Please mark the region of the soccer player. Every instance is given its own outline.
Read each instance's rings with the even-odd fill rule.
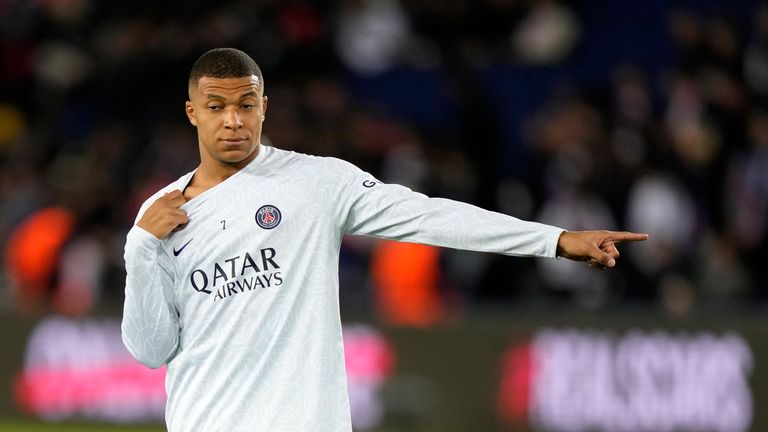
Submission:
[[[603,231],[568,232],[556,227],[525,221],[448,199],[430,198],[399,185],[385,184],[343,160],[327,157],[314,157],[259,144],[267,107],[263,77],[256,63],[245,53],[229,48],[210,50],[196,61],[189,76],[186,115],[197,130],[201,164],[145,201],[127,238],[125,256],[127,274],[122,332],[124,344],[136,359],[153,369],[167,364],[167,393],[166,421],[169,431],[351,431],[338,296],[338,255],[343,234],[363,234],[382,238],[518,256],[561,257],[584,261],[596,268],[614,267],[618,253],[615,242],[647,239],[645,234]]]

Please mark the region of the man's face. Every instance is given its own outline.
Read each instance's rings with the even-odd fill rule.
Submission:
[[[201,156],[201,165],[233,166],[241,168],[256,157],[267,105],[267,98],[263,94],[263,85],[256,76],[237,78],[218,78],[204,77],[200,78],[196,87],[190,88],[190,101],[186,101],[186,113],[191,123],[197,127]]]

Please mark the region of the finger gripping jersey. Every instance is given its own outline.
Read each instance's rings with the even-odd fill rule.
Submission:
[[[514,218],[455,201],[427,197],[402,186],[384,184],[349,163],[333,158],[314,157],[261,145],[258,156],[241,171],[182,205],[190,223],[161,241],[135,225],[126,236],[125,259],[127,273],[122,331],[124,343],[133,356],[151,368],[167,365],[166,387],[168,395],[166,420],[169,431],[351,431],[338,296],[338,257],[343,234],[364,234],[382,238],[511,255],[554,257],[561,229]],[[137,222],[148,206],[167,191],[183,190],[193,177],[192,171],[149,198],[140,209]]]

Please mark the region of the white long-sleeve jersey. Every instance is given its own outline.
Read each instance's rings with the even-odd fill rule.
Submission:
[[[128,234],[124,253],[127,273],[122,335],[130,354],[151,368],[167,364],[167,425],[170,432],[303,431],[351,431],[338,296],[338,257],[343,234],[363,234],[390,239],[510,255],[554,257],[561,229],[511,217],[447,199],[429,198],[402,186],[384,184],[349,163],[333,158],[314,157],[261,145],[258,156],[242,170],[181,206],[187,212],[189,224],[161,240],[135,225]],[[192,171],[147,199],[139,213],[137,221],[149,205],[166,192],[184,189],[193,176]]]

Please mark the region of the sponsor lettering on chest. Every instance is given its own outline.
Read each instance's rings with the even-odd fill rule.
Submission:
[[[198,265],[187,274],[186,282],[198,294],[209,296],[213,302],[219,302],[233,298],[241,294],[254,293],[260,290],[277,287],[283,284],[283,277],[277,249],[273,247],[252,248],[245,246],[243,251],[233,256],[209,258],[209,261]],[[215,242],[237,242],[254,234],[240,230],[238,221],[242,221],[242,213],[237,216],[221,214],[212,218],[218,223],[221,234],[209,240]],[[273,205],[261,205],[257,210],[248,212],[251,227],[255,224],[257,230],[265,234],[277,228],[283,218],[280,208]],[[173,250],[175,256],[179,255],[191,241],[190,239]]]
[[[268,247],[249,252],[244,252],[235,256],[216,261],[204,266],[195,269],[190,272],[188,279],[190,286],[198,293],[212,296],[214,302],[221,301],[245,293],[282,285],[283,277],[275,248]]]

